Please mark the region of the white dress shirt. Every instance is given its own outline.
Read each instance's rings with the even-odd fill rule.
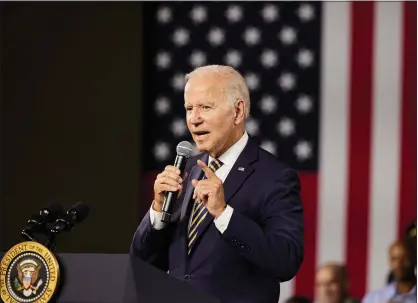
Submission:
[[[218,158],[223,164],[221,168],[215,171],[216,176],[222,180],[222,183],[224,183],[230,171],[234,165],[237,159],[246,145],[248,141],[248,136],[247,132],[244,132],[243,136],[232,146],[223,154]],[[222,233],[227,229],[229,223],[232,216],[234,209],[228,205],[219,217],[214,219],[214,223],[218,230]],[[150,212],[150,219],[152,227],[157,230],[161,229],[165,227],[165,223],[161,221],[162,217],[162,213],[154,210],[151,205]],[[209,156],[208,163],[209,163],[214,159]],[[192,186],[191,184],[188,186]]]

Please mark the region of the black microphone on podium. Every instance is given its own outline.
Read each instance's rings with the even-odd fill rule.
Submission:
[[[182,175],[188,158],[192,155],[193,151],[193,147],[191,143],[187,141],[182,141],[177,145],[176,149],[177,155],[175,159],[174,166],[180,170],[180,174]],[[161,221],[167,223],[171,222],[171,208],[176,198],[176,192],[166,192],[162,210],[162,217]]]
[[[48,233],[48,229],[47,225],[53,222],[63,215],[64,211],[63,207],[59,204],[53,203],[47,207],[42,209],[36,214],[30,217],[25,227],[21,232],[22,236],[31,241],[36,240],[34,236],[35,233],[44,234]]]
[[[75,224],[83,221],[87,217],[89,213],[89,209],[88,205],[82,202],[78,202],[69,209],[67,211],[64,215],[57,219],[51,228],[50,231],[51,234],[57,234],[65,231],[68,232],[72,230]]]

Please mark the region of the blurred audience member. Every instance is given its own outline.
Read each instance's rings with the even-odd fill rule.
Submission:
[[[349,283],[348,274],[345,266],[337,263],[327,263],[319,268],[316,273],[315,290],[315,303],[356,303],[361,302],[349,296],[348,285]]]
[[[411,247],[413,256],[417,256],[417,224],[416,220],[410,224],[407,228],[404,235],[405,240],[407,241],[410,246]],[[388,280],[387,282],[388,284],[394,282],[394,276],[392,272],[390,272],[388,276]],[[415,263],[415,275],[416,273],[416,261]]]
[[[417,303],[416,280],[415,270],[416,258],[415,251],[411,244],[411,242],[404,239],[400,241],[397,241],[390,246],[389,253],[390,267],[393,274],[394,281],[389,284],[385,287],[379,290],[373,291],[365,295],[362,302],[365,303],[383,303],[387,302],[408,303]]]
[[[286,303],[312,303],[312,302],[309,298],[302,296],[295,296],[291,297],[284,302]]]

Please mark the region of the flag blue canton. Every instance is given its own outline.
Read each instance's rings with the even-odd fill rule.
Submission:
[[[225,64],[236,68],[245,78],[250,91],[251,103],[250,117],[245,125],[250,136],[258,142],[260,146],[299,171],[315,171],[318,167],[319,100],[320,32],[320,3],[287,2],[283,3],[252,2],[246,3],[218,2],[204,3],[182,2],[145,2],[144,6],[145,28],[144,57],[149,59],[144,63],[144,97],[146,101],[143,110],[143,145],[151,148],[144,149],[143,160],[144,170],[149,171],[160,170],[174,161],[176,144],[184,139],[193,142],[186,126],[183,93],[185,75],[196,67],[209,64]]]

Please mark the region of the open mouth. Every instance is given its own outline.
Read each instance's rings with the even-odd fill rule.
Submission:
[[[195,135],[198,140],[201,140],[207,137],[210,133],[206,131],[198,131],[193,133],[195,134]]]

